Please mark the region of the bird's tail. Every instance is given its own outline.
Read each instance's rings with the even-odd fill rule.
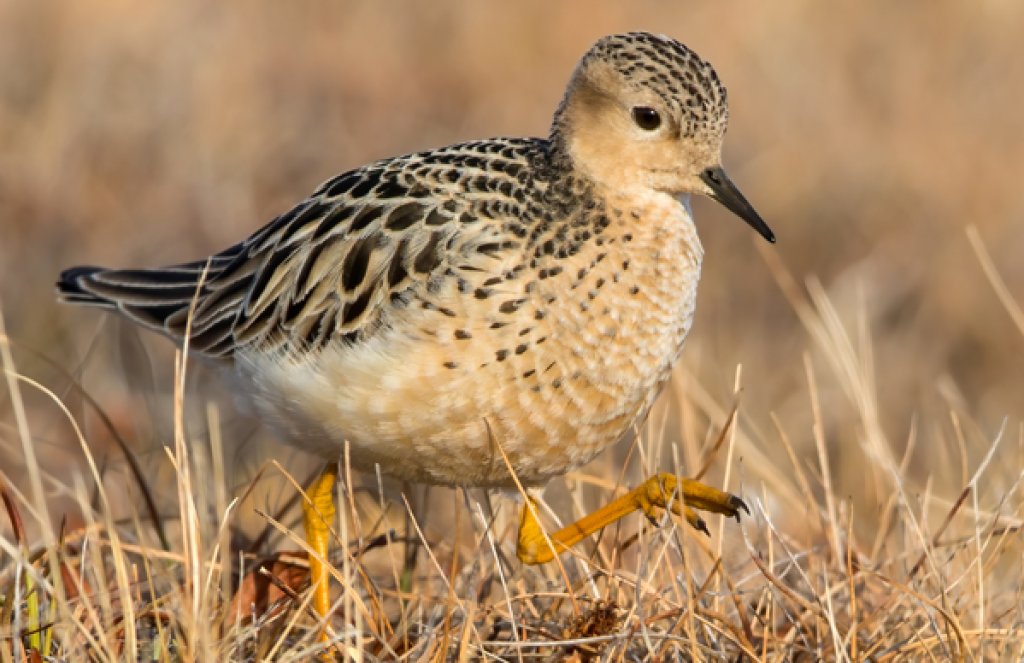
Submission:
[[[120,313],[137,323],[166,335],[179,342],[183,340],[187,330],[190,311],[199,311],[202,318],[203,305],[211,293],[211,284],[230,267],[237,255],[227,252],[207,260],[156,269],[109,269],[92,266],[73,267],[62,272],[56,284],[60,300],[72,304],[99,307]],[[192,342],[203,340],[195,349],[208,354],[221,354],[219,345],[227,341],[226,334],[230,325],[209,325],[197,324],[192,327]]]

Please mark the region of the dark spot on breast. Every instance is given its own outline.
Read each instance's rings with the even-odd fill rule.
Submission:
[[[562,386],[562,382],[561,378],[556,378],[556,379],[552,381],[551,386],[556,389],[560,388]]]
[[[461,340],[467,340],[472,338],[472,334],[468,331],[464,329],[458,329],[454,331],[454,338]]]
[[[515,354],[518,355],[525,353],[528,348],[528,344],[519,344],[515,349]]]
[[[534,369],[530,369],[523,373],[522,376],[524,378],[529,378],[536,374],[536,370]]]
[[[487,279],[483,282],[483,286],[493,286],[498,284],[502,282],[502,277],[492,277]]]
[[[443,363],[444,367],[450,369],[454,369],[458,367],[460,365],[456,362],[452,361],[447,361]]]
[[[489,325],[489,329],[496,330],[496,329],[500,329],[508,325],[510,323],[504,322],[493,322]]]
[[[499,312],[506,314],[511,314],[517,311],[525,301],[525,299],[517,299],[513,300],[509,300],[502,303],[499,307]]]
[[[640,291],[640,287],[638,286],[632,286],[629,290],[629,294],[632,295],[637,295]]]
[[[495,354],[496,358],[498,362],[505,360],[508,356],[510,352],[506,349],[499,349]]]
[[[537,320],[542,320],[546,317],[546,312],[542,310],[536,310],[534,314],[534,319]]]
[[[493,290],[490,288],[477,288],[474,292],[474,297],[481,300],[486,299],[493,294]]]

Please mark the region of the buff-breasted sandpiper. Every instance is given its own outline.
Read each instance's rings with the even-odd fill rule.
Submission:
[[[703,250],[690,214],[688,195],[710,195],[772,242],[772,232],[721,169],[721,151],[728,115],[725,89],[710,65],[674,39],[639,32],[603,37],[580,59],[554,116],[549,138],[503,138],[475,141],[379,161],[337,176],[247,239],[207,259],[159,269],[72,268],[61,274],[58,286],[64,301],[110,308],[181,343],[188,329],[190,351],[218,360],[244,387],[256,412],[291,444],[335,460],[348,442],[353,464],[410,480],[449,485],[502,487],[538,485],[594,458],[645,416],[681,351],[692,321]],[[704,524],[690,507],[735,516],[744,505],[735,495],[661,473],[602,510],[547,536],[528,501],[519,530],[518,555],[525,563],[541,563],[614,520],[638,508],[649,515],[669,505],[699,528]],[[334,477],[333,463],[311,490],[304,521],[315,554],[311,562],[318,611],[328,611],[326,556]]]

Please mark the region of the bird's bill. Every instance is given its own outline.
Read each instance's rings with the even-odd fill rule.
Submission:
[[[711,190],[710,197],[720,203],[747,223],[769,242],[775,243],[775,237],[773,232],[726,174],[720,166],[706,169],[700,177]]]

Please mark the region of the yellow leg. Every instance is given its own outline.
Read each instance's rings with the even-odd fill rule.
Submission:
[[[740,498],[692,480],[661,472],[653,476],[636,488],[605,506],[591,513],[572,524],[546,537],[533,512],[535,505],[532,499],[524,505],[518,537],[517,556],[524,564],[541,564],[553,560],[555,553],[563,552],[583,539],[635,511],[642,511],[652,522],[656,522],[658,510],[670,507],[673,513],[683,516],[694,528],[707,533],[707,526],[694,509],[732,516],[739,520],[740,509],[749,513],[749,509]]]
[[[325,562],[328,557],[329,529],[335,518],[334,492],[337,476],[337,464],[330,463],[307,491],[303,504],[303,521],[307,542],[316,554],[311,554],[309,559],[311,584],[314,592],[312,604],[316,613],[322,617],[327,614],[331,606],[329,590],[329,573]]]

